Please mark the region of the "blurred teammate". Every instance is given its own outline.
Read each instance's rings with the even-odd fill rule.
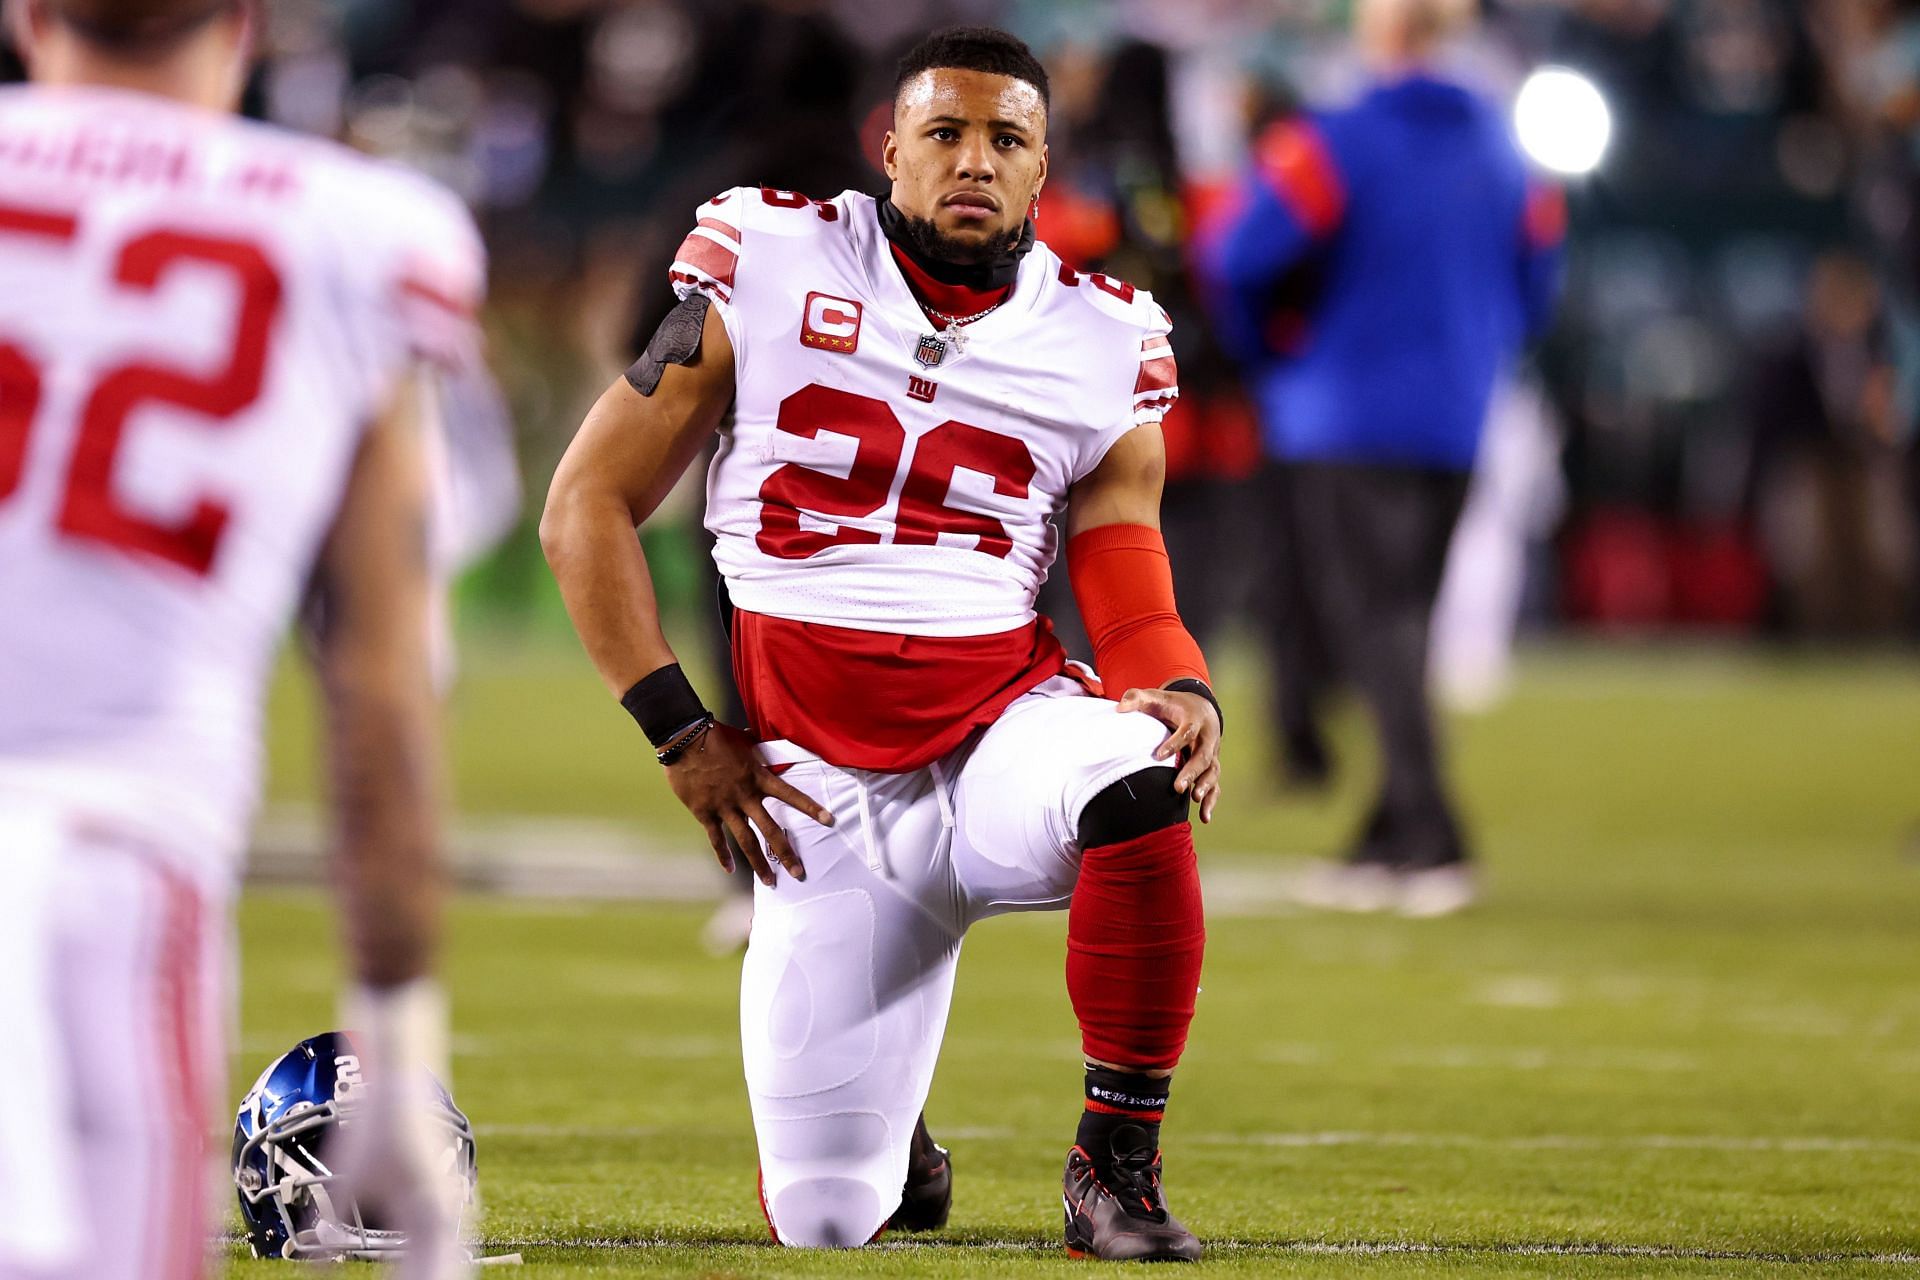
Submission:
[[[355,982],[348,1009],[372,1089],[348,1171],[363,1200],[412,1233],[411,1275],[442,1274],[459,1256],[434,1210],[436,1144],[402,1091],[377,1085],[445,1056],[445,1005],[430,974],[440,906],[434,794],[438,762],[429,666],[429,486],[420,432],[424,362],[469,357],[484,263],[466,213],[439,189],[337,147],[232,119],[259,11],[235,0],[27,0],[9,11],[35,85],[0,90],[0,870],[0,1099],[0,1278],[164,1280],[201,1274],[208,1244],[207,1107],[222,1090],[231,904],[258,783],[260,706],[279,638],[311,585],[327,713],[347,941]]]
[[[1471,0],[1362,0],[1355,10],[1358,40],[1378,79],[1352,107],[1279,123],[1261,137],[1236,207],[1210,235],[1205,256],[1222,289],[1219,334],[1247,364],[1271,454],[1282,463],[1294,570],[1322,644],[1367,702],[1385,758],[1380,795],[1345,864],[1309,887],[1307,896],[1325,905],[1370,908],[1395,905],[1410,915],[1443,915],[1473,900],[1468,850],[1442,775],[1427,687],[1428,627],[1452,531],[1462,507],[1496,376],[1549,320],[1564,214],[1556,191],[1532,187],[1501,110],[1431,70],[1433,54],[1471,11]],[[1282,317],[1276,304],[1305,268],[1317,276],[1316,296],[1303,317]]]
[[[654,743],[674,791],[706,828],[722,864],[743,853],[761,880],[742,986],[742,1044],[760,1151],[763,1203],[777,1240],[797,1246],[860,1246],[887,1223],[914,1229],[946,1221],[952,1171],[920,1121],[947,1016],[960,940],[971,923],[1002,911],[1070,907],[1067,976],[1087,1059],[1085,1106],[1065,1174],[1068,1248],[1101,1257],[1197,1258],[1201,1245],[1168,1211],[1159,1182],[1158,1127],[1194,1007],[1204,934],[1188,799],[1208,818],[1217,799],[1219,719],[1200,652],[1179,622],[1157,521],[1163,458],[1158,421],[1176,390],[1167,319],[1148,295],[1118,280],[1067,270],[1034,236],[1028,213],[1046,175],[1047,75],[1024,45],[997,30],[966,29],[934,35],[903,59],[885,156],[891,200],[736,187],[703,206],[672,270],[681,301],[632,370],[601,397],[557,471],[541,532],[576,626],[601,675]],[[730,401],[736,410],[709,475],[708,521],[733,605],[734,666],[755,738],[712,720],[667,646],[635,531],[719,424]],[[1062,510],[1074,587],[1114,703],[1088,694],[1032,603],[1057,547],[1052,518]]]

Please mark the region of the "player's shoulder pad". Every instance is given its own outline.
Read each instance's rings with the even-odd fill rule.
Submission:
[[[315,139],[326,155],[310,168],[317,188],[308,204],[331,226],[348,252],[366,256],[368,266],[410,277],[419,276],[427,285],[461,297],[461,304],[472,307],[484,285],[487,252],[473,216],[462,199],[441,182],[397,162],[367,156]]]
[[[382,240],[429,238],[439,234],[478,241],[474,220],[463,200],[440,181],[397,161],[370,156],[326,139],[299,137],[289,139],[300,152],[301,167],[314,187],[311,203],[323,214],[353,223],[353,230]]]
[[[487,252],[471,212],[450,187],[403,165],[338,148],[316,156],[303,167],[315,184],[301,201],[315,216],[353,298],[375,325],[392,326],[389,335],[415,357],[448,369],[464,368],[477,360],[481,347],[477,320],[487,285]]]
[[[1163,332],[1171,329],[1171,321],[1166,312],[1154,299],[1150,291],[1104,273],[1080,271],[1056,260],[1053,267],[1057,284],[1101,316],[1140,331]]]
[[[722,192],[699,207],[699,218],[713,220],[731,228],[745,242],[746,238],[767,236],[785,238],[811,237],[830,231],[844,233],[848,221],[842,198],[833,200],[814,197],[798,192],[763,186],[738,186]]]
[[[703,291],[724,304],[729,302],[743,270],[750,276],[760,273],[768,249],[776,259],[782,254],[781,243],[793,248],[795,240],[845,232],[849,221],[846,205],[855,196],[845,192],[839,200],[829,201],[771,187],[739,186],[724,191],[698,206],[695,223],[677,250],[670,271],[672,286],[683,299],[692,291]]]

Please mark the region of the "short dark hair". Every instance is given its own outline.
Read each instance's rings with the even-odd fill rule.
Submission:
[[[1010,77],[1031,84],[1039,93],[1044,106],[1050,108],[1050,85],[1044,66],[1023,41],[1005,31],[990,26],[951,27],[930,34],[900,59],[895,84],[895,100],[908,83],[925,71],[940,68],[963,69]]]
[[[52,0],[48,7],[53,16],[91,42],[120,53],[139,53],[172,43],[237,7],[238,0]]]

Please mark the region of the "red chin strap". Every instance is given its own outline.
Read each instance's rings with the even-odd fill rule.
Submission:
[[[1107,696],[1117,699],[1129,688],[1157,688],[1177,679],[1192,678],[1211,683],[1201,650],[1180,619],[1175,601],[1171,566],[1160,531],[1143,524],[1114,524],[1088,530],[1073,537],[1067,545],[1067,562],[1073,593],[1094,648],[1095,663]]]

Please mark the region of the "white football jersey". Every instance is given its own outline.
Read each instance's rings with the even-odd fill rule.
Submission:
[[[205,884],[232,876],[258,790],[261,701],[279,638],[300,603],[362,434],[417,359],[468,360],[485,264],[475,227],[455,197],[422,178],[330,143],[116,89],[0,88],[0,804],[11,787],[70,799],[74,808],[151,833]]]
[[[1115,441],[1138,425],[1158,421],[1177,394],[1168,318],[1147,292],[1107,277],[1074,272],[1040,242],[1022,259],[1012,292],[1002,305],[948,338],[925,315],[893,258],[872,197],[850,191],[828,202],[773,189],[733,188],[703,206],[672,268],[681,295],[697,289],[715,299],[735,351],[735,416],[709,472],[707,522],[717,539],[715,557],[735,604],[749,611],[805,622],[905,635],[962,636],[1002,633],[1032,621],[1034,598],[1058,549],[1052,524],[1072,485],[1095,468]]]

